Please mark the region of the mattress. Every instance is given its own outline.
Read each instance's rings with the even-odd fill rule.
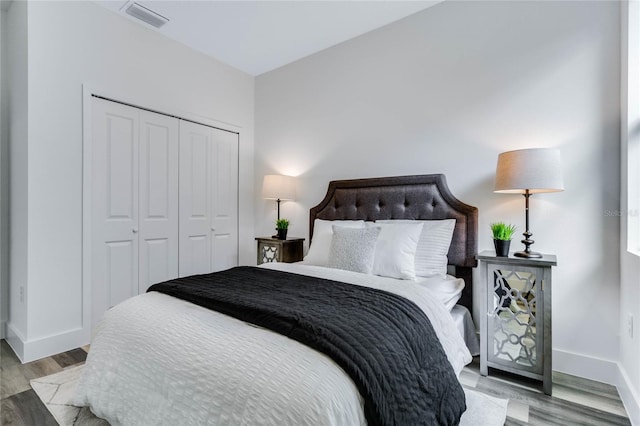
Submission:
[[[160,293],[150,292],[127,300],[108,311],[97,329],[74,400],[75,405],[90,406],[94,413],[114,425],[269,424],[292,425],[312,424],[333,425],[365,425],[361,398],[354,384],[344,371],[328,357],[284,336]],[[411,300],[428,315],[456,375],[471,360],[471,356],[448,311],[431,291],[412,282],[323,268],[292,264],[270,264],[266,267],[369,286],[401,295]]]
[[[472,356],[476,356],[480,353],[479,348],[480,350],[479,338],[471,315],[469,311],[466,307],[459,305],[455,305],[450,313],[458,331],[464,340],[469,351]]]

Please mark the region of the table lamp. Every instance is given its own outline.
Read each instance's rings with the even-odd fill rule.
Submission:
[[[525,238],[521,241],[525,246],[525,251],[515,252],[514,256],[526,258],[539,258],[543,256],[539,253],[533,252],[530,247],[534,242],[531,238],[532,234],[529,228],[529,199],[531,195],[536,193],[557,192],[564,190],[560,153],[558,149],[542,148],[535,148],[510,151],[499,154],[496,172],[494,193],[519,193],[525,196],[525,212],[526,230],[523,234]]]
[[[295,200],[295,181],[293,177],[281,175],[265,175],[263,180],[262,195],[263,199],[269,199],[276,200],[277,204],[277,219],[280,220],[280,201]]]

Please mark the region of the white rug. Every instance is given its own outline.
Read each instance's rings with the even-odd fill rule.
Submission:
[[[471,389],[464,388],[466,399],[467,410],[463,413],[459,425],[462,426],[501,426],[505,424],[509,399],[501,399],[490,396]]]
[[[31,386],[50,412],[61,426],[77,426],[81,425],[100,426],[109,425],[106,421],[94,416],[86,406],[82,408],[71,405],[77,382],[81,374],[83,365],[67,369],[61,372],[30,381]],[[464,389],[466,398],[467,410],[462,416],[460,426],[503,426],[506,419],[508,400],[495,398],[470,389]]]
[[[82,371],[83,366],[72,367],[57,373],[30,381],[31,386],[41,400],[59,424],[63,426],[85,425],[94,426],[105,426],[109,423],[93,415],[88,407],[78,407],[71,405],[76,386]]]

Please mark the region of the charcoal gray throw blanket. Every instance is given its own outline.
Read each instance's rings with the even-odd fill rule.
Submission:
[[[177,279],[151,286],[148,291],[158,291],[263,327],[287,336],[329,356],[349,374],[365,401],[364,412],[369,425],[457,425],[466,407],[464,393],[427,316],[413,302],[392,293],[360,286],[284,272],[251,267],[237,267],[226,271]]]

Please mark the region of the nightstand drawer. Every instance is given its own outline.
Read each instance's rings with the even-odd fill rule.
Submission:
[[[272,262],[281,262],[288,263],[302,261],[303,259],[303,246],[304,238],[289,238],[285,240],[280,240],[276,238],[268,237],[258,237],[254,239],[257,241],[257,264]]]

